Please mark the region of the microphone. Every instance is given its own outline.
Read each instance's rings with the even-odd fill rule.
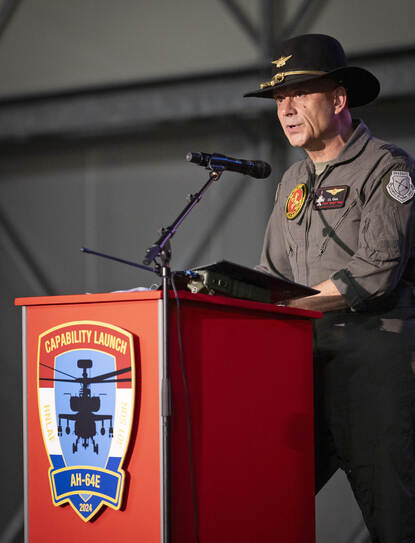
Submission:
[[[271,167],[267,162],[261,161],[252,161],[233,158],[217,153],[211,155],[206,153],[200,152],[193,153],[189,152],[186,156],[186,160],[213,170],[217,168],[236,172],[260,179],[263,179],[269,176],[271,172]]]

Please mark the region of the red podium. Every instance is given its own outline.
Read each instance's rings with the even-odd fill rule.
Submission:
[[[23,307],[23,323],[26,541],[45,543],[127,542],[159,543],[163,536],[161,418],[162,311],[160,291],[34,298],[20,298],[15,303]],[[314,487],[312,357],[312,320],[319,313],[233,299],[180,292],[180,323],[184,366],[188,389],[188,403],[185,395],[178,336],[177,304],[172,297],[169,318],[172,401],[171,434],[171,542],[176,543],[195,542],[195,523],[202,543],[256,542],[312,543],[314,539]],[[93,449],[112,443],[105,467],[69,466],[67,458],[93,454]],[[123,407],[131,429],[129,443],[119,468],[110,464],[123,440]],[[105,493],[105,502],[90,519],[75,513],[75,494],[83,509],[92,510]],[[112,419],[103,404],[111,400],[110,387],[122,411]],[[99,360],[109,361],[118,357],[114,371],[98,370]],[[190,417],[192,451],[188,442],[187,409]],[[126,359],[131,349],[135,360],[130,370]],[[49,417],[47,398],[56,409]],[[91,422],[88,435],[84,433],[88,416]],[[68,391],[57,394],[60,386],[68,386]],[[114,385],[99,389],[103,381]],[[133,411],[128,415],[126,406],[131,404]],[[190,481],[193,468],[194,492]],[[82,416],[84,405],[90,406]]]

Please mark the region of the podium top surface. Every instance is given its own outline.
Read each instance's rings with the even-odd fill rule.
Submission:
[[[118,292],[88,294],[33,297],[24,297],[15,299],[15,306],[37,306],[54,305],[77,304],[142,301],[159,300],[162,298],[162,292],[158,290],[156,291]],[[220,306],[237,307],[243,309],[248,309],[309,318],[321,318],[320,312],[306,310],[271,304],[256,302],[223,296],[200,294],[195,294],[185,291],[179,291],[178,293],[180,300],[185,300],[190,302],[214,304]],[[174,292],[170,290],[170,298],[174,299]]]

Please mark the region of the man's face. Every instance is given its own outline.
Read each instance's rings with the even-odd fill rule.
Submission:
[[[328,80],[317,80],[303,83],[276,91],[274,96],[277,106],[277,112],[280,123],[288,140],[292,146],[301,147],[308,151],[317,151],[323,149],[326,143],[336,135],[335,121],[335,92],[338,87],[334,81]]]

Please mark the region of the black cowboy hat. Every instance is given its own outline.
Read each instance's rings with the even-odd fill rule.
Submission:
[[[380,88],[378,79],[368,71],[362,68],[347,65],[346,57],[342,46],[335,38],[321,34],[308,34],[292,38],[282,43],[273,62],[273,72],[271,80],[261,84],[259,90],[245,94],[245,97],[273,98],[278,89],[302,82],[320,78],[331,78],[346,88],[349,108],[367,104],[378,96]]]

